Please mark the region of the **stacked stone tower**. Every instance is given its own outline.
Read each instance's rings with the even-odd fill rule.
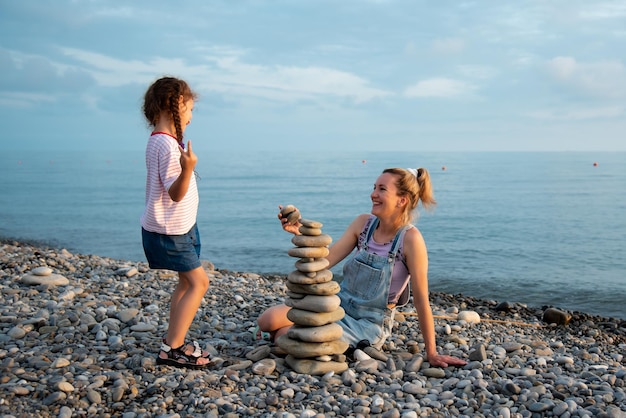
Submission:
[[[295,372],[316,375],[322,375],[330,371],[338,373],[345,371],[348,367],[343,354],[348,347],[347,342],[340,340],[344,329],[335,322],[342,319],[345,313],[340,306],[340,299],[337,295],[340,289],[339,284],[332,280],[332,272],[327,269],[329,262],[325,257],[329,254],[328,246],[332,240],[330,236],[322,233],[320,222],[300,219],[302,225],[299,229],[301,234],[293,237],[292,242],[296,247],[289,249],[288,254],[299,259],[295,264],[296,270],[289,274],[286,282],[288,290],[285,304],[290,307],[287,316],[294,324],[286,334],[277,339],[278,346],[288,353],[285,361]]]

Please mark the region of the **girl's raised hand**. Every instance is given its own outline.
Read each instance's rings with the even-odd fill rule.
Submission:
[[[180,161],[181,167],[184,171],[193,171],[196,165],[197,161],[197,156],[193,153],[191,141],[188,141],[186,149],[182,146],[180,147],[181,151]]]

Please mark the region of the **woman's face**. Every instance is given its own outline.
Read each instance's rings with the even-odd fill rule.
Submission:
[[[396,182],[397,178],[394,174],[388,173],[384,173],[379,176],[374,185],[373,191],[370,196],[372,203],[372,214],[379,217],[397,215],[397,211],[401,211],[400,202],[401,198],[397,194]]]

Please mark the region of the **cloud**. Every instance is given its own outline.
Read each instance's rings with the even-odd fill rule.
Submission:
[[[594,2],[589,4],[579,12],[579,16],[584,19],[594,20],[615,19],[626,17],[626,5],[622,2],[608,2]]]
[[[20,106],[50,101],[52,97],[60,95],[74,95],[84,91],[96,84],[88,72],[81,69],[58,64],[48,58],[37,55],[29,55],[0,48],[0,70],[3,75],[0,79],[0,89],[5,97],[11,97],[20,98],[18,102]]]
[[[433,41],[431,48],[435,53],[444,54],[456,54],[462,51],[465,47],[465,40],[458,38],[447,38],[445,39],[437,39]]]
[[[225,92],[233,92],[239,94],[248,94],[274,100],[289,101],[303,99],[311,99],[322,96],[331,96],[348,98],[360,103],[387,96],[392,93],[370,86],[368,81],[354,74],[325,67],[304,67],[276,65],[272,66],[267,66],[248,64],[233,57],[217,60],[217,68],[212,69],[212,75],[208,84],[212,89]]]
[[[442,98],[464,96],[476,90],[476,87],[470,84],[460,80],[445,78],[430,78],[432,79],[422,80],[404,90],[404,95],[408,97],[437,97]]]
[[[620,118],[626,115],[626,109],[622,106],[610,106],[608,107],[576,109],[553,109],[531,112],[526,115],[532,118],[542,120],[584,120],[597,119]]]
[[[579,63],[575,58],[560,56],[549,61],[546,65],[549,75],[558,83],[573,91],[592,97],[605,98],[622,98],[626,97],[626,71],[624,65],[618,61],[605,61],[590,63]]]
[[[498,74],[499,70],[496,68],[487,66],[471,65],[460,65],[458,68],[459,73],[464,76],[469,78],[482,80],[494,78]]]
[[[180,61],[175,59],[155,58],[149,62],[143,62],[139,60],[124,60],[115,58],[102,54],[74,48],[61,47],[61,52],[67,57],[71,58],[77,62],[72,65],[83,65],[85,70],[90,72],[99,85],[109,87],[120,86],[137,82],[145,82],[146,77],[154,76],[154,74],[159,72],[161,68],[180,68],[184,67]]]
[[[97,9],[93,14],[94,17],[113,18],[133,18],[137,16],[137,14],[134,9],[127,7],[117,7],[115,8],[107,8]]]
[[[513,50],[508,53],[509,59],[511,66],[518,69],[522,69],[534,66],[538,59],[537,55],[527,51]]]
[[[211,91],[246,96],[251,96],[280,101],[291,101],[324,97],[337,97],[350,99],[357,103],[361,103],[390,95],[390,92],[370,86],[368,81],[354,74],[325,67],[303,67],[278,65],[266,66],[246,63],[241,60],[242,50],[224,47],[206,50],[201,63],[191,63],[179,58],[171,58],[155,57],[145,62],[137,60],[125,61],[97,53],[71,48],[62,48],[64,54],[86,65],[96,80],[103,86],[117,86],[137,82],[145,83],[159,74],[167,74],[189,78],[190,83]]]
[[[26,108],[31,107],[37,104],[46,103],[52,103],[56,102],[56,98],[52,95],[32,93],[18,92],[4,92],[0,92],[0,106],[5,106],[15,108]]]

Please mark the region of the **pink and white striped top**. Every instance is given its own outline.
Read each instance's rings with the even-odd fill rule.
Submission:
[[[173,201],[168,194],[168,190],[181,173],[179,144],[176,139],[168,134],[160,132],[153,132],[148,141],[146,149],[146,161],[147,173],[146,184],[145,209],[141,219],[141,226],[148,231],[166,235],[181,235],[187,233],[196,222],[199,199],[195,176],[191,176],[189,188],[183,199],[179,202]]]

